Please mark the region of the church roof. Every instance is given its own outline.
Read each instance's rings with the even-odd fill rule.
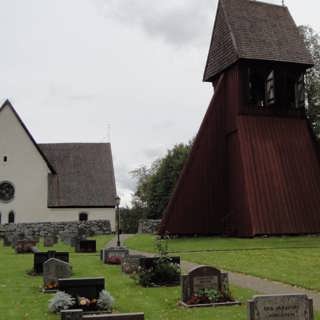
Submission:
[[[302,64],[308,66],[312,66],[313,62],[312,58],[305,45],[297,27],[287,7],[257,1],[247,0],[219,0],[213,33],[205,70],[204,75],[204,81],[211,81],[212,78],[240,59],[261,60]]]
[[[56,174],[50,174],[48,180],[48,207],[54,208],[57,207],[115,207],[115,202],[116,190],[113,165],[111,147],[109,143],[59,143],[57,144],[39,144],[38,146],[51,164],[56,169]]]

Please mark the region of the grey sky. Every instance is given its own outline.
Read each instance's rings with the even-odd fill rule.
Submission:
[[[119,193],[127,204],[135,184],[128,172],[142,165],[148,165],[176,143],[186,142],[196,134],[212,94],[211,86],[201,81],[211,34],[217,1],[213,0],[14,0],[0,0],[0,7],[0,36],[3,47],[0,63],[0,99],[9,98],[38,142],[99,142],[108,140],[108,125],[111,126],[111,139]],[[320,8],[319,1],[285,0],[297,24],[308,24],[320,32],[320,23],[317,16]],[[281,4],[281,0],[269,2]]]

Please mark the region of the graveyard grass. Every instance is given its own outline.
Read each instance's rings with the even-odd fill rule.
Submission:
[[[199,319],[208,320],[246,320],[246,301],[251,298],[254,292],[232,287],[234,297],[243,302],[242,306],[211,308],[185,309],[176,305],[180,296],[180,287],[156,288],[143,288],[139,286],[127,275],[122,273],[120,266],[103,265],[99,258],[98,254],[88,254],[74,253],[74,249],[61,243],[51,248],[45,248],[41,245],[37,245],[41,251],[51,250],[70,251],[70,262],[73,267],[74,277],[89,277],[104,276],[106,280],[106,287],[116,299],[115,312],[145,312],[146,320],[174,320],[178,319],[191,320]],[[28,276],[25,272],[33,267],[33,254],[16,254],[11,247],[3,247],[0,241],[0,319],[13,320],[59,320],[59,316],[48,313],[47,307],[48,301],[52,295],[39,292],[42,284],[42,276]],[[109,236],[97,236],[97,250],[101,249],[112,237]]]
[[[180,255],[181,259],[199,264],[205,264],[221,268],[227,270],[253,275],[259,277],[282,282],[318,291],[320,291],[320,236],[303,236],[295,237],[277,237],[246,239],[232,238],[210,237],[179,238],[168,240],[168,247],[169,251],[176,252],[174,255]],[[149,235],[136,235],[126,240],[126,244],[129,248],[147,252],[156,252],[155,245],[155,236]]]
[[[50,249],[70,252],[70,262],[73,267],[74,277],[89,277],[104,276],[106,280],[106,287],[116,299],[115,312],[145,312],[146,320],[192,320],[198,319],[207,320],[247,320],[246,302],[255,294],[249,290],[231,287],[234,297],[242,302],[242,306],[214,308],[207,308],[187,309],[176,306],[180,296],[180,287],[156,288],[143,288],[139,286],[127,275],[122,273],[120,266],[103,265],[99,259],[98,254],[86,254],[74,253],[74,249],[61,243],[51,248],[43,248],[42,244],[38,247],[43,251]],[[47,308],[48,301],[52,295],[42,293],[39,289],[42,284],[42,276],[27,276],[26,271],[32,268],[33,260],[33,254],[25,254],[17,255],[11,247],[3,247],[0,241],[0,319],[13,320],[59,320],[59,316],[48,313]],[[153,242],[151,237],[140,236],[130,239],[130,246],[134,242],[136,246],[142,242],[144,250],[153,249]],[[101,249],[111,238],[111,236],[97,236],[97,250]],[[183,246],[179,241],[173,247],[184,249],[190,248],[186,240]],[[193,247],[203,248],[204,243],[200,242]],[[320,320],[320,314],[317,314],[316,319]],[[187,258],[191,260],[192,254]]]

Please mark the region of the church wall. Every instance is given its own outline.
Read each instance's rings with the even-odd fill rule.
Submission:
[[[11,210],[15,213],[15,223],[30,222],[42,222],[77,221],[80,212],[87,212],[89,220],[110,220],[113,230],[115,223],[115,208],[66,208],[68,209],[57,208],[51,209],[47,207],[48,180],[48,174],[50,170],[30,137],[10,107],[5,106],[1,112],[0,121],[0,183],[4,181],[8,181],[14,186],[15,192],[13,199],[7,202],[0,201],[1,223],[8,223],[8,215]]]

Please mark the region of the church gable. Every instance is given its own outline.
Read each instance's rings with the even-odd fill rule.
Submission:
[[[34,139],[9,101],[7,99],[0,109],[0,154],[3,161],[7,162],[16,161],[14,162],[20,161],[22,165],[31,161],[42,162],[43,167],[50,173],[55,173],[55,170],[48,160],[39,148]],[[19,159],[16,157],[22,157]]]

